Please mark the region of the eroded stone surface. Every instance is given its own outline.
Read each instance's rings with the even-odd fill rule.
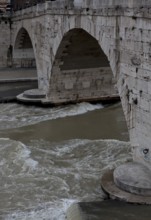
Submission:
[[[151,196],[151,174],[149,169],[143,165],[138,163],[131,162],[122,165],[116,168],[113,173],[114,181],[116,185],[120,188],[124,190],[135,194],[147,196]]]

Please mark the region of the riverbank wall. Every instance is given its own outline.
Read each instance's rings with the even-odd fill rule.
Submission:
[[[1,15],[0,18],[0,67],[8,67],[12,66],[12,54],[11,37],[11,24],[10,17],[6,15],[7,16]]]

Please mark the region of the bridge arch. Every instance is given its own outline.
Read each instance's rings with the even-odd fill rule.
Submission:
[[[65,102],[70,102],[98,100],[106,100],[111,98],[114,99],[119,97],[116,87],[115,82],[111,68],[107,57],[103,51],[98,41],[90,34],[82,28],[74,28],[69,30],[64,34],[56,52],[56,53],[52,67],[49,90],[49,96],[52,101]]]
[[[17,33],[14,43],[13,54],[13,65],[16,67],[21,67],[36,68],[36,59],[35,52],[32,41],[30,36],[29,33],[26,28],[22,27],[21,27]]]
[[[21,28],[18,33],[16,39],[15,44],[15,48],[20,49],[32,48],[32,43],[29,35],[26,29],[25,28]]]

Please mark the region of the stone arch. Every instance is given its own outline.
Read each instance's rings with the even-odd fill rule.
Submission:
[[[115,81],[113,77],[112,71],[107,57],[101,48],[97,40],[90,34],[82,28],[73,28],[66,32],[63,37],[55,55],[53,64],[52,69],[50,81],[50,89],[48,95],[50,98],[51,102],[56,102],[60,103],[65,102],[91,101],[102,100],[115,99],[119,98],[117,90],[115,87]]]
[[[23,27],[21,27],[18,32],[15,39],[13,51],[13,66],[17,67],[21,67],[36,68],[36,58],[32,42],[31,38],[27,30]]]

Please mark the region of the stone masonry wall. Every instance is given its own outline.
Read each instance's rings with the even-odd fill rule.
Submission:
[[[10,21],[8,17],[4,17],[0,16],[0,68],[3,67],[11,66],[12,64],[11,60],[12,58],[12,49],[10,41],[11,36],[10,33]]]
[[[50,92],[49,97],[52,103],[62,103],[71,102],[88,101],[107,100],[117,98],[119,97],[118,92],[115,85],[115,81],[112,74],[110,67],[86,69],[81,69],[65,70],[57,73],[57,71],[53,73],[53,77],[51,78],[50,87]]]
[[[36,67],[35,60],[35,56],[32,48],[28,49],[15,49],[14,51],[13,62],[13,66],[18,68],[22,68],[26,67],[27,68],[31,68]]]

